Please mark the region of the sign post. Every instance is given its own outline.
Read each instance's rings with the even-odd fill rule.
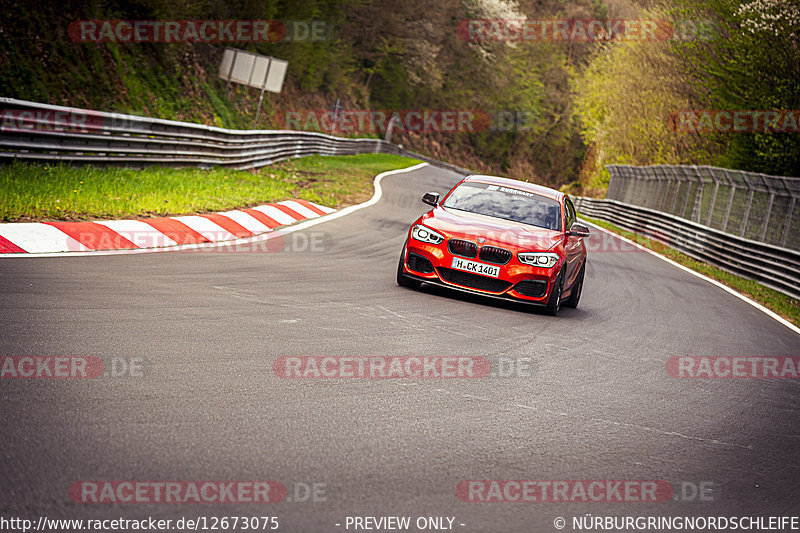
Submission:
[[[260,94],[254,118],[253,129],[256,126],[262,103],[264,90],[280,94],[288,65],[288,61],[230,48],[226,48],[219,69],[219,76],[227,81],[227,87],[233,82],[260,89]]]
[[[338,123],[339,123],[342,111],[342,106],[340,98],[337,98],[335,102],[332,106],[330,111],[332,115],[331,126],[331,135],[334,135],[335,130]]]

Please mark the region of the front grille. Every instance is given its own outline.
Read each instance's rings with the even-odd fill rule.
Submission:
[[[443,267],[439,267],[438,272],[441,278],[447,282],[475,289],[489,292],[500,293],[506,290],[512,283],[494,278]]]
[[[545,295],[547,290],[547,282],[539,280],[525,280],[518,283],[514,288],[515,291],[522,295],[530,297],[541,297]]]
[[[430,273],[434,272],[434,268],[431,262],[427,259],[415,253],[409,252],[407,260],[407,267],[411,270],[422,273]]]
[[[469,241],[458,239],[450,239],[448,243],[448,250],[454,255],[470,258],[476,257],[478,250],[478,246],[474,243]]]
[[[485,262],[503,265],[509,262],[512,256],[510,251],[500,248],[492,246],[483,246],[480,251],[480,259]]]

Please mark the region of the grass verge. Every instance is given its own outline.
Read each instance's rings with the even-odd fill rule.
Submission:
[[[624,230],[610,223],[588,217],[579,214],[580,217],[601,227],[631,240],[697,272],[705,275],[727,286],[757,302],[776,313],[795,325],[800,327],[800,301],[775,290],[764,286],[755,281],[746,279],[711,265],[696,260],[660,242],[645,238],[635,233]]]
[[[332,208],[362,202],[373,194],[372,182],[375,175],[381,172],[410,166],[420,161],[387,154],[363,154],[348,156],[312,156],[289,160],[254,171],[240,171],[224,168],[200,169],[176,169],[164,167],[128,168],[32,164],[17,162],[0,167],[0,220],[7,222],[49,220],[75,220],[140,218],[192,214],[227,210],[300,197]]]

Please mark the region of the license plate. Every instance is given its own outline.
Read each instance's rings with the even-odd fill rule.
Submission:
[[[451,268],[492,277],[499,277],[500,267],[489,265],[474,261],[458,258],[453,258]]]

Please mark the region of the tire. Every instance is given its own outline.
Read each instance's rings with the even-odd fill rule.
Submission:
[[[561,297],[563,285],[563,267],[558,276],[546,308],[546,313],[552,316],[556,316],[560,310],[561,304]]]
[[[580,300],[583,285],[584,281],[585,271],[585,262],[581,269],[574,285],[571,293],[569,298],[562,304],[565,306],[571,308],[577,308]]]
[[[401,253],[397,269],[396,281],[398,285],[404,287],[408,288],[417,289],[421,286],[421,282],[413,279],[405,275],[403,271],[404,267],[404,259],[406,251],[406,247],[405,244]]]

